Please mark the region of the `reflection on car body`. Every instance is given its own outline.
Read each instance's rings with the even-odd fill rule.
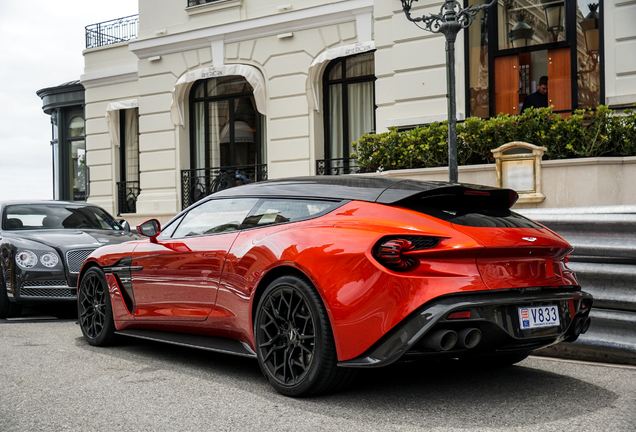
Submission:
[[[78,310],[82,332],[91,345],[109,345],[121,334],[256,358],[265,376],[277,391],[290,396],[305,396],[334,391],[348,384],[358,368],[378,367],[405,360],[444,358],[491,364],[511,364],[522,360],[533,350],[565,340],[572,341],[588,328],[592,296],[582,291],[573,272],[565,265],[572,246],[550,230],[509,210],[519,196],[511,190],[479,186],[353,176],[288,179],[249,184],[215,193],[180,213],[162,229],[155,219],[137,227],[148,239],[100,248],[87,258],[79,278]]]

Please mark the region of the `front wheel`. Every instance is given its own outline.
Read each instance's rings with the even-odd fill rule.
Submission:
[[[21,313],[21,306],[11,302],[8,297],[5,283],[0,267],[0,319],[15,317],[19,316]]]
[[[304,397],[335,391],[350,382],[354,376],[356,370],[337,367],[337,356],[331,326],[325,309],[319,296],[312,286],[302,279],[294,276],[284,276],[273,281],[266,289],[258,304],[254,325],[255,343],[259,365],[272,386],[279,392],[287,396]]]
[[[78,291],[78,315],[80,327],[84,337],[90,345],[99,346],[106,346],[112,344],[115,339],[115,329],[109,292],[107,282],[103,271],[98,267],[92,267],[86,271],[81,280]]]

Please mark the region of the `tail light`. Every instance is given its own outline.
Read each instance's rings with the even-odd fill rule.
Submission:
[[[403,237],[385,238],[379,241],[374,250],[374,256],[377,261],[389,269],[396,271],[407,271],[415,269],[419,264],[418,258],[405,255],[405,253],[435,247],[441,239],[421,236],[405,236]]]

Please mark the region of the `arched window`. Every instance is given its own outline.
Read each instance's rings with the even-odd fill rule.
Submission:
[[[348,166],[350,155],[352,151],[351,143],[358,140],[363,134],[375,131],[375,98],[374,85],[375,81],[374,58],[373,51],[357,55],[335,59],[330,62],[325,71],[323,81],[324,96],[325,160],[343,159],[343,163]]]
[[[190,94],[191,148],[190,156],[192,169],[237,167],[243,169],[261,164],[264,159],[261,128],[261,116],[256,109],[252,86],[241,76],[223,76],[197,81],[193,86]]]

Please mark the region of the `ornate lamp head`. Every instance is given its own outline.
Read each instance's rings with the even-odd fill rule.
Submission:
[[[587,4],[591,12],[581,22],[581,27],[584,33],[587,51],[589,55],[593,56],[599,53],[599,14],[597,10],[598,6],[598,3]]]
[[[534,31],[525,21],[525,16],[521,13],[517,18],[518,22],[512,29],[509,33],[509,37],[512,44],[514,48],[524,47],[531,45]]]
[[[402,6],[404,11],[409,11],[411,8],[413,3],[419,0],[401,0]]]

